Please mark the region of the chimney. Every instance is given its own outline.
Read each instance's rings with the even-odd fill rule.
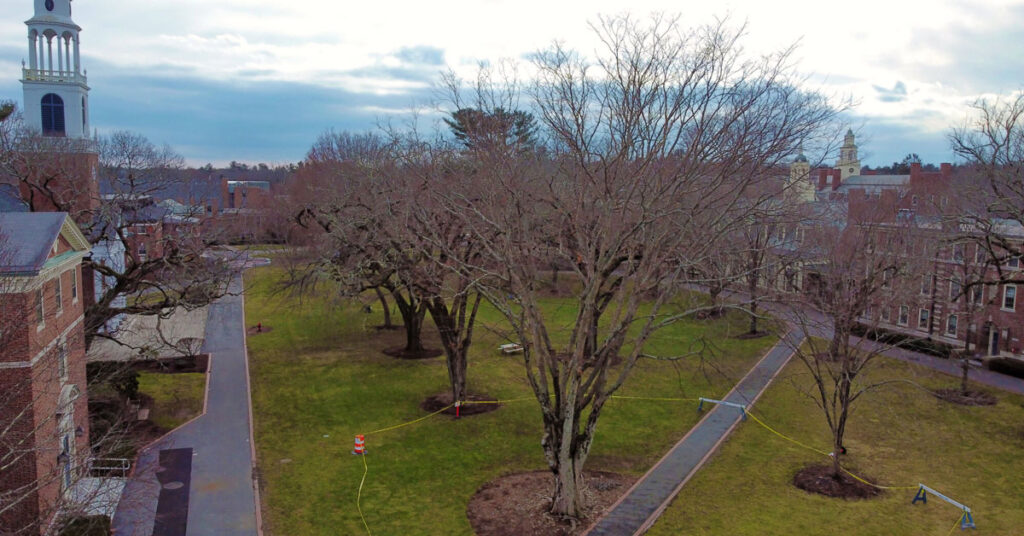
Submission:
[[[940,171],[943,178],[947,179],[951,177],[952,173],[952,165],[949,163],[940,163]]]

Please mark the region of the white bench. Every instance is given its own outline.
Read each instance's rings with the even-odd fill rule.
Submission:
[[[497,348],[504,354],[512,354],[522,352],[523,348],[521,344],[517,343],[509,343],[507,344],[502,344]]]

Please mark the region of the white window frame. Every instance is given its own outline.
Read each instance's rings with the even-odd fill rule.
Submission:
[[[77,269],[71,269],[71,287],[72,303],[77,305],[78,299],[78,286]]]
[[[952,303],[958,302],[959,296],[963,289],[959,276],[954,275],[950,278],[949,293],[949,298]]]
[[[55,316],[60,316],[63,311],[63,298],[62,279],[60,275],[54,279],[55,285]]]
[[[1001,310],[1010,312],[1014,312],[1015,310],[1017,294],[1017,286],[1014,284],[1004,284],[1001,306]],[[1007,305],[1007,300],[1008,296],[1012,301],[1008,307]]]
[[[900,305],[898,311],[897,324],[903,326],[909,326],[909,306],[905,305]]]
[[[947,320],[945,330],[945,335],[953,338],[957,338],[958,322],[958,317],[956,314],[952,314],[947,317]],[[950,329],[952,326],[952,330]]]
[[[35,307],[37,331],[43,329],[45,326],[45,306],[44,302],[45,298],[45,291],[44,293],[45,284],[36,290],[35,297],[36,302]]]
[[[61,338],[57,345],[57,363],[59,376],[62,381],[66,381],[68,377],[68,350],[66,340]]]
[[[920,294],[926,296],[931,294],[931,287],[932,285],[931,276],[922,276],[921,281]]]
[[[880,319],[885,322],[891,322],[891,309],[887,306],[882,306],[880,314]]]
[[[919,312],[917,324],[917,329],[927,331],[929,327],[931,322],[930,311],[925,308],[919,308]],[[923,325],[921,324],[923,319]]]

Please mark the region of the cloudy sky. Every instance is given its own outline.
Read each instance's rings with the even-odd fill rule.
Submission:
[[[327,129],[366,131],[387,120],[406,117],[412,108],[420,108],[425,118],[436,112],[438,74],[449,68],[468,74],[481,61],[496,62],[504,58],[520,59],[557,39],[587,54],[597,47],[588,23],[599,15],[620,13],[625,5],[640,17],[655,11],[679,12],[684,26],[705,24],[722,15],[747,26],[744,49],[757,54],[799,43],[795,56],[809,87],[858,101],[849,119],[859,136],[863,164],[885,165],[916,151],[927,163],[952,160],[945,134],[966,119],[967,105],[979,97],[1003,96],[1024,87],[1024,0],[913,1],[871,0],[849,2],[736,0],[720,2],[649,0],[520,0],[341,2],[334,0],[74,0],[74,19],[82,28],[81,49],[91,88],[92,126],[102,133],[120,129],[136,130],[156,142],[168,142],[195,165],[232,161],[282,163],[300,161],[317,135]],[[32,16],[33,0],[0,1],[0,97],[21,101],[20,68],[28,49],[24,21]]]

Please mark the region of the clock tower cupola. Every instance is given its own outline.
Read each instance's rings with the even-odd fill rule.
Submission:
[[[72,19],[71,0],[34,0],[34,16],[26,22],[28,29],[28,59],[23,68],[24,114],[26,123],[44,135],[74,138],[87,138],[89,133],[88,87],[85,74],[81,67],[79,40],[81,29]]]

